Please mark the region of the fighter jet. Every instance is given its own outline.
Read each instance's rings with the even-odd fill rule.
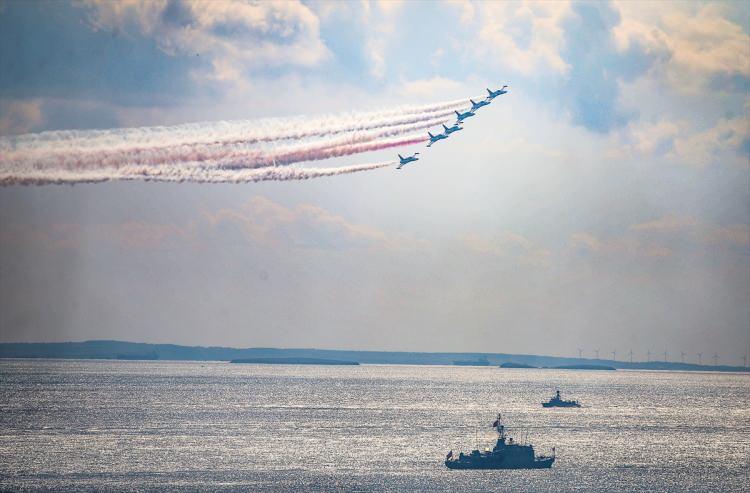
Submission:
[[[489,105],[491,100],[485,99],[477,103],[470,99],[470,101],[472,105],[471,111],[475,111],[484,106]]]
[[[465,119],[475,115],[475,111],[470,110],[463,113],[459,113],[458,111],[453,111],[456,113],[457,117],[457,123],[461,123]]]
[[[413,162],[419,160],[419,158],[415,156],[419,155],[419,152],[418,152],[411,156],[404,157],[399,154],[398,154],[400,161],[400,162],[396,169],[400,169],[405,165],[411,162]]]
[[[431,134],[428,130],[428,134],[430,138],[427,147],[431,147],[432,144],[440,140],[447,139],[449,135],[445,134],[439,134],[435,135]]]
[[[509,86],[505,85],[504,86],[496,91],[493,91],[488,88],[487,89],[488,95],[487,100],[491,101],[496,97],[500,95],[505,94],[509,92],[505,89]]]
[[[452,127],[448,127],[443,124],[444,132],[445,135],[449,135],[457,131],[463,130],[463,127],[459,126],[459,124],[455,123]]]

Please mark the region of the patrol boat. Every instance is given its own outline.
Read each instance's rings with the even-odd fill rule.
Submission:
[[[562,400],[559,389],[557,389],[555,395],[547,402],[543,402],[542,406],[546,408],[553,407],[581,407],[580,402],[573,400]]]
[[[506,436],[505,428],[501,421],[501,417],[499,413],[493,425],[498,434],[497,442],[492,450],[486,449],[482,452],[474,450],[468,454],[460,453],[456,458],[452,450],[446,455],[445,464],[449,469],[527,469],[550,468],[555,460],[553,447],[553,456],[535,456],[533,445],[521,445],[514,442],[513,438]]]

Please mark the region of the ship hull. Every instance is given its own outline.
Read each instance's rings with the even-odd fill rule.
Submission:
[[[540,469],[551,468],[555,460],[555,457],[536,458],[533,462],[515,462],[503,460],[502,461],[481,459],[475,460],[446,460],[445,465],[450,469],[479,469],[483,470],[496,469]]]

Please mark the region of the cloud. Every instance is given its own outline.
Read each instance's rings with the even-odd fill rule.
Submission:
[[[634,157],[644,156],[665,158],[678,163],[699,167],[711,165],[720,162],[743,166],[750,165],[750,123],[745,116],[719,119],[714,126],[704,130],[698,130],[687,121],[682,120],[672,121],[666,119],[655,122],[632,122],[618,138],[610,155],[622,157],[624,153]]]
[[[603,242],[598,238],[591,234],[581,232],[583,233],[578,233],[572,234],[569,240],[569,245],[573,250],[580,251],[601,252],[604,246]]]
[[[252,242],[269,246],[314,249],[370,248],[375,250],[396,251],[412,250],[426,246],[425,242],[408,236],[389,233],[370,226],[349,222],[344,218],[315,205],[301,204],[294,207],[287,207],[261,196],[255,196],[238,208],[224,209],[206,215],[209,224],[215,228],[228,225],[238,227],[245,237]]]
[[[487,2],[482,4],[479,18],[478,37],[471,50],[484,63],[491,63],[506,73],[510,71],[522,76],[519,81],[539,94],[540,99],[559,104],[572,122],[593,132],[606,133],[623,126],[636,116],[635,112],[624,110],[620,104],[620,83],[635,79],[648,71],[663,53],[647,50],[636,44],[621,50],[616,41],[614,31],[621,21],[619,12],[611,3],[531,2],[512,3]]]
[[[378,81],[384,81],[387,74],[386,54],[390,40],[395,32],[395,23],[404,6],[404,2],[381,0],[373,3],[377,8],[371,8],[371,2],[364,1],[362,5],[362,23],[368,27],[364,49],[370,64],[370,75]]]
[[[403,8],[405,1],[403,0],[379,0],[375,3],[377,3],[379,9],[387,15],[393,15]]]
[[[418,99],[429,99],[445,97],[448,95],[455,94],[464,89],[464,85],[459,81],[437,76],[427,79],[421,79],[404,82],[397,91],[399,95],[411,100]]]
[[[384,84],[388,74],[388,52],[391,47],[399,17],[407,4],[400,0],[360,0],[360,2],[342,2],[314,1],[310,3],[311,8],[318,14],[324,26],[324,30],[338,61],[351,64],[355,66],[362,62],[368,73],[369,78],[373,79],[379,84]]]
[[[470,24],[475,19],[476,13],[476,9],[473,2],[470,0],[443,0],[448,5],[456,9],[460,12],[460,20],[461,24],[466,25]]]
[[[190,239],[195,234],[195,227],[191,225],[181,227],[177,225],[145,221],[128,220],[121,223],[104,224],[55,223],[45,227],[37,227],[26,225],[9,225],[0,229],[0,245],[20,245],[32,243],[52,250],[59,249],[89,249],[91,242],[110,245],[118,248],[132,251],[145,250],[154,250],[177,246]]]
[[[380,39],[370,38],[366,44],[366,52],[371,62],[370,75],[377,80],[382,81],[386,75],[385,50],[384,42]]]
[[[717,245],[725,247],[743,249],[747,252],[750,247],[750,225],[746,224],[736,224],[727,226],[710,228],[701,235],[701,240],[708,245]]]
[[[44,116],[42,110],[42,105],[40,100],[10,100],[0,99],[0,135],[23,134],[37,129],[44,123]]]
[[[715,126],[705,131],[696,133],[675,139],[674,146],[675,157],[689,164],[700,166],[709,165],[722,158],[726,158],[740,164],[746,165],[750,164],[750,122],[744,117],[720,119]]]
[[[674,253],[671,249],[663,245],[640,241],[637,238],[626,236],[605,239],[599,238],[589,233],[574,233],[569,240],[569,252],[576,256],[615,257],[669,257]]]
[[[632,123],[629,128],[630,133],[633,140],[632,149],[642,155],[659,154],[673,149],[675,139],[684,131],[684,123],[662,120],[657,122],[644,122]]]
[[[488,60],[499,69],[521,75],[529,88],[560,104],[572,122],[594,132],[605,134],[626,126],[639,116],[639,103],[627,108],[621,102],[621,85],[645,77],[652,78],[684,92],[721,88],[746,90],[750,85],[750,37],[740,26],[729,19],[727,9],[715,6],[697,8],[693,5],[659,4],[645,8],[639,3],[580,2],[512,3],[488,2],[477,6],[477,39],[473,41],[471,52],[484,62]],[[676,131],[663,125],[657,130],[670,134],[648,143],[642,137],[640,144],[662,152],[671,145]],[[699,159],[707,154],[698,152]]]
[[[616,235],[604,238],[585,232],[573,234],[569,240],[569,251],[575,255],[588,255],[612,257],[648,257],[657,258],[670,257],[676,254],[689,252],[701,254],[708,254],[726,251],[732,251],[745,255],[750,254],[750,224],[735,224],[721,225],[699,220],[691,216],[682,216],[669,214],[652,220],[634,224]]]
[[[610,3],[575,3],[564,21],[564,41],[562,45],[561,55],[569,67],[561,91],[572,121],[594,132],[605,133],[624,125],[635,116],[632,112],[625,111],[619,103],[621,81],[633,80],[647,71],[656,61],[658,55],[635,47],[623,52],[618,51],[613,32],[622,20],[619,13]]]
[[[12,224],[5,222],[0,222],[0,247],[23,247],[30,244],[43,245],[51,245],[48,231],[41,228],[35,228],[25,225]]]
[[[129,249],[152,249],[160,247],[164,245],[168,242],[174,242],[183,241],[189,238],[190,234],[189,229],[181,228],[171,224],[158,224],[148,223],[141,221],[127,221],[112,230],[114,241]]]
[[[662,53],[660,66],[667,80],[673,87],[683,91],[696,92],[717,84],[727,89],[735,76],[750,81],[750,37],[741,26],[727,18],[727,9],[720,5],[706,5],[696,11],[691,4],[680,5],[671,3],[657,4],[655,8],[643,9],[641,4],[630,2],[618,2],[617,6],[622,16],[622,22],[615,28],[614,33],[618,48],[623,52],[635,46],[643,47],[648,53]]]
[[[427,249],[429,243],[407,234],[388,232],[375,227],[350,221],[319,206],[303,203],[289,208],[263,196],[255,196],[239,206],[208,211],[184,224],[178,224],[145,220],[133,220],[106,224],[55,223],[45,226],[7,224],[0,227],[0,246],[22,245],[32,243],[51,249],[91,249],[93,244],[101,244],[132,251],[147,251],[188,246],[198,248],[220,236],[220,241],[228,245],[227,238],[238,235],[242,242],[273,249],[338,250],[349,249],[367,249],[373,252],[408,252]]]
[[[672,233],[688,230],[695,227],[698,223],[698,222],[695,218],[687,216],[666,215],[660,218],[647,222],[631,225],[629,229],[632,231],[643,232],[656,232],[663,233],[667,232]]]
[[[477,233],[471,233],[464,236],[463,241],[464,245],[470,250],[482,254],[491,255],[496,257],[518,261],[524,264],[539,267],[550,266],[551,252],[548,250],[539,246],[527,238],[517,233],[509,232],[504,233],[491,237],[484,236]]]
[[[718,247],[736,249],[747,249],[750,245],[750,225],[744,224],[719,225],[697,220],[690,216],[667,215],[655,220],[632,225],[630,230],[644,237],[671,242],[679,241],[707,247]]]
[[[319,35],[319,19],[307,6],[297,1],[248,3],[235,0],[208,2],[195,2],[187,0],[128,0],[117,2],[106,0],[85,0],[84,4],[90,8],[90,22],[95,29],[119,30],[126,33],[136,30],[154,40],[161,50],[170,55],[199,55],[209,58],[212,70],[208,77],[221,81],[241,81],[249,71],[270,67],[291,66],[312,67],[323,61],[329,54]]]
[[[524,1],[519,3],[491,2],[481,2],[478,16],[481,21],[479,33],[480,50],[488,53],[503,66],[525,75],[538,75],[551,72],[561,74],[567,73],[569,66],[559,53],[564,37],[563,20],[569,15],[571,6],[569,2],[550,2],[540,3]],[[473,18],[464,8],[462,19]]]

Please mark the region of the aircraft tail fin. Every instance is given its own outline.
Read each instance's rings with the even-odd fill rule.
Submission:
[[[404,159],[403,156],[402,156],[399,154],[397,154],[401,161],[402,160]]]
[[[470,98],[470,103],[471,101],[472,105],[476,105],[477,104],[473,101],[474,100]]]
[[[486,89],[488,93],[491,97],[492,94],[492,91],[488,88]]]
[[[433,138],[434,137],[432,133],[431,135],[431,132],[428,131],[428,133],[429,137]]]
[[[442,124],[442,125],[446,132],[447,130],[448,132],[448,127],[444,124]]]

